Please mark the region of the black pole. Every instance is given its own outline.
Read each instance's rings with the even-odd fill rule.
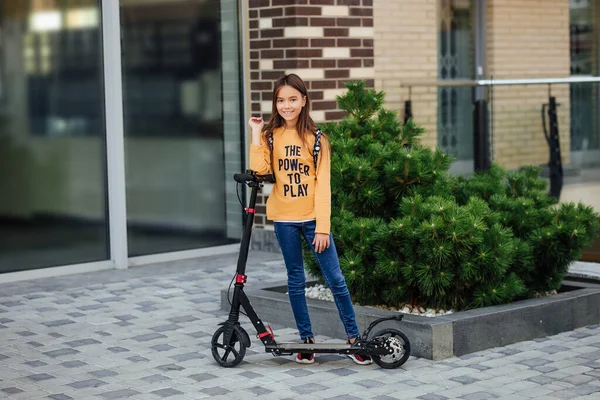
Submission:
[[[488,130],[488,123],[487,104],[484,99],[479,99],[474,102],[473,113],[473,134],[474,156],[474,169],[476,172],[481,171],[486,171],[490,169],[491,165],[490,148]]]
[[[410,118],[411,120],[413,116],[412,111],[412,104],[411,100],[406,100],[405,103],[404,123],[405,124],[407,123]]]
[[[558,125],[557,112],[557,105],[555,96],[550,96],[549,99],[548,111],[549,125],[549,135],[545,135],[549,146],[549,163],[548,163],[550,179],[550,195],[559,200],[560,196],[563,184],[563,176],[564,178],[561,156]]]

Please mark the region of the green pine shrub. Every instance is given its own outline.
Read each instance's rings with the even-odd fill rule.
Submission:
[[[599,217],[592,208],[579,204],[557,204],[547,193],[546,182],[540,178],[541,169],[530,167],[511,173],[494,164],[489,171],[466,178],[447,174],[453,158],[441,150],[422,147],[418,141],[424,130],[410,120],[402,126],[394,112],[383,109],[384,93],[364,88],[364,82],[349,82],[347,94],[338,97],[339,107],[348,114],[342,121],[324,126],[332,148],[331,180],[332,192],[332,230],[342,269],[354,301],[364,305],[379,305],[399,308],[404,305],[459,310],[506,303],[558,289],[570,263],[579,258],[583,249],[592,243],[599,231]],[[322,276],[314,258],[306,254],[306,267],[313,276]]]

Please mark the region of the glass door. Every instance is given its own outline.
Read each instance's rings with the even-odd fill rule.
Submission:
[[[439,38],[438,43],[438,79],[442,81],[465,80],[474,79],[475,61],[474,24],[474,2],[470,0],[439,0],[438,15]],[[473,160],[473,140],[472,117],[473,89],[469,87],[439,87],[438,92],[438,145],[457,158],[457,161]]]
[[[571,118],[570,131],[572,158],[575,164],[580,165],[594,164],[600,166],[600,157],[599,94],[598,85],[590,83],[575,83],[570,85],[570,114]],[[570,0],[570,44],[571,76],[596,76],[600,73],[599,64],[600,37],[598,0]]]
[[[137,0],[120,0],[125,141],[128,243],[129,255],[136,256],[201,248],[239,241],[242,216],[231,176],[242,169],[241,108],[237,2],[212,0],[197,2],[178,0],[147,1]]]

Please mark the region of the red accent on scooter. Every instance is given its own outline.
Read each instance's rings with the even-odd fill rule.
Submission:
[[[236,277],[236,283],[241,283],[243,284],[247,282],[247,276],[245,275],[237,274]]]
[[[274,340],[274,334],[272,329],[269,324],[268,326],[267,324],[267,331],[263,333],[259,334],[257,334],[257,338],[261,339],[262,338],[270,335]]]
[[[245,211],[248,213],[250,213],[255,214],[256,213],[256,209],[251,208],[247,207],[246,206]]]

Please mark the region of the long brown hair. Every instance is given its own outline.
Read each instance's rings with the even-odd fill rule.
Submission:
[[[296,130],[302,141],[304,147],[306,147],[306,138],[308,133],[314,135],[317,129],[316,125],[311,117],[309,113],[310,105],[310,101],[306,84],[297,74],[289,74],[283,76],[275,82],[272,99],[272,113],[270,118],[263,130],[263,135],[265,135],[265,143],[267,139],[266,135],[270,132],[272,133],[275,129],[285,125],[285,120],[279,114],[277,108],[277,96],[280,89],[284,86],[289,86],[297,90],[307,100],[299,115],[296,125]]]

